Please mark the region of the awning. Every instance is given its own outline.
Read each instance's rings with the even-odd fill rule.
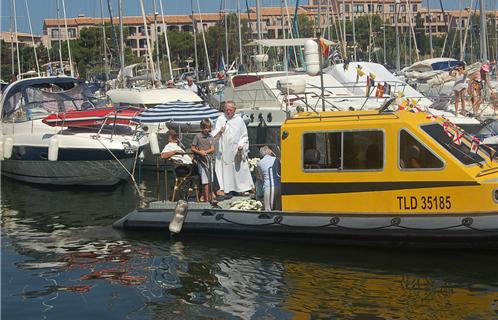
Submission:
[[[143,123],[166,123],[185,124],[197,127],[202,119],[209,118],[213,123],[221,113],[217,110],[201,102],[187,102],[178,100],[166,103],[144,110],[143,112],[133,119],[133,121]]]

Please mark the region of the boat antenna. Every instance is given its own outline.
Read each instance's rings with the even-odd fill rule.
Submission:
[[[164,18],[163,5],[162,0],[159,1],[161,11],[162,23],[162,28],[164,36],[166,49],[167,53],[170,79],[173,80],[173,75],[171,59],[170,54],[170,50],[167,33],[167,25]]]
[[[31,20],[30,17],[29,9],[28,7],[27,0],[25,0],[25,4],[26,8],[28,21],[31,35],[33,48],[36,65],[38,76],[40,76],[40,71],[37,53],[34,38]]]

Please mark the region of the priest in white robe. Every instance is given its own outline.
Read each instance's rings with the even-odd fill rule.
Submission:
[[[236,107],[234,103],[230,101],[225,103],[225,112],[218,117],[212,135],[217,138],[215,158],[215,170],[220,187],[220,191],[227,193],[234,191],[239,193],[251,190],[254,186],[248,163],[249,140],[246,126],[240,115],[235,114]]]

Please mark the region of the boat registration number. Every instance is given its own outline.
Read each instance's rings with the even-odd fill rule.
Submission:
[[[427,210],[438,210],[451,209],[452,205],[450,196],[408,196],[397,196],[398,204],[400,210],[414,210],[418,209]]]

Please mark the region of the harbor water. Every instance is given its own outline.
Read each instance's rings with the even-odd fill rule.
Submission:
[[[1,319],[89,319],[99,317],[103,319],[446,319],[498,319],[498,251],[460,250],[417,250],[401,248],[367,248],[295,243],[291,240],[226,238],[219,234],[171,238],[167,232],[147,231],[122,232],[111,228],[112,223],[134,209],[137,201],[130,183],[123,183],[111,188],[79,187],[45,187],[26,184],[1,178]],[[148,198],[158,195],[155,173],[144,173],[143,179]]]

